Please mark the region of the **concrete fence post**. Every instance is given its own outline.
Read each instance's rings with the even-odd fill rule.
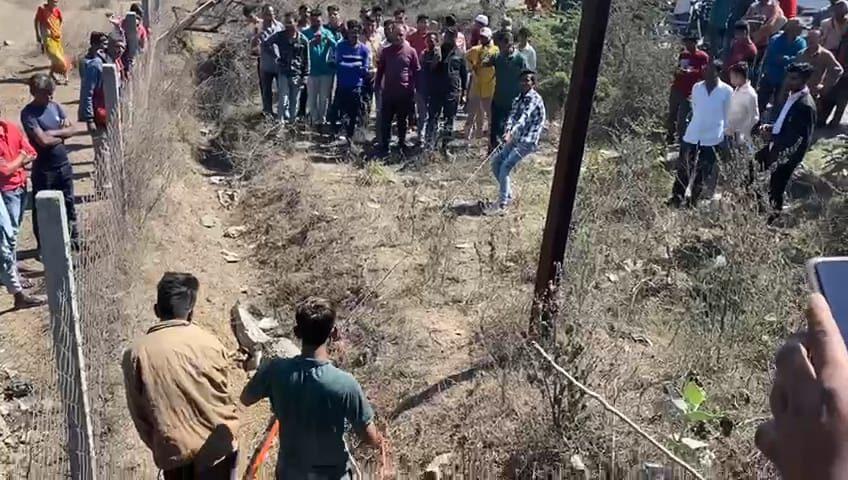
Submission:
[[[63,193],[55,190],[40,191],[36,196],[37,218],[42,246],[41,251],[44,266],[54,352],[58,375],[58,382],[66,417],[67,437],[67,448],[70,464],[71,480],[94,480],[96,467],[90,407],[86,379],[85,360],[83,354],[79,314],[76,295],[73,264],[70,249],[70,237]]]
[[[147,29],[149,29],[151,24],[150,0],[142,0],[143,20],[142,18],[143,26]]]
[[[101,177],[106,178],[108,183],[112,184],[114,197],[116,191],[120,198],[115,199],[120,203],[121,212],[125,214],[126,203],[123,198],[125,192],[124,185],[124,165],[122,120],[121,111],[120,86],[117,67],[112,64],[105,64],[103,68],[103,86],[108,122],[107,132],[110,149],[110,154],[107,163],[103,168],[107,169]]]
[[[153,20],[154,23],[157,24],[160,22],[160,0],[153,0],[154,11]]]

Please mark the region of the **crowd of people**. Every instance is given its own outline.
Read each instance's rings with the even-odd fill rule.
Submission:
[[[264,114],[285,126],[300,121],[319,131],[328,129],[343,142],[362,141],[372,110],[378,157],[389,156],[393,129],[397,128],[398,148],[405,153],[409,148],[407,135],[411,127],[416,130],[419,143],[426,150],[449,154],[447,144],[455,136],[454,127],[456,116],[463,108],[468,112],[464,137],[471,140],[488,137],[493,174],[500,186],[499,198],[485,212],[495,214],[502,213],[512,201],[509,176],[520,160],[536,150],[546,119],[545,106],[535,89],[537,57],[530,40],[532,35],[526,27],[513,32],[512,20],[504,18],[495,32],[490,28],[488,16],[478,15],[466,31],[451,14],[436,22],[425,14],[418,15],[414,26],[408,24],[405,9],[394,10],[392,18],[384,20],[382,6],[363,9],[358,19],[342,20],[338,7],[331,5],[324,11],[303,6],[296,12],[286,12],[279,21],[272,5],[264,5],[259,16],[249,7],[244,12],[252,28],[250,46],[257,59],[257,71]],[[275,113],[273,97],[275,87],[277,96]]]
[[[72,63],[65,54],[63,42],[64,17],[56,0],[50,0],[37,8],[34,20],[36,41],[50,62],[48,73],[33,74],[27,82],[32,100],[20,111],[21,130],[12,121],[0,121],[0,154],[4,162],[0,165],[0,190],[4,200],[0,206],[0,254],[2,262],[0,282],[14,298],[14,308],[37,307],[47,302],[43,297],[25,293],[33,284],[20,273],[25,267],[17,261],[17,247],[21,224],[29,196],[27,191],[28,175],[32,189],[32,199],[42,190],[62,191],[73,249],[80,249],[74,189],[74,174],[65,143],[71,137],[87,133],[92,136],[95,158],[95,188],[99,193],[108,189],[108,162],[107,117],[103,79],[103,65],[112,64],[117,68],[119,85],[131,75],[133,58],[126,49],[125,17],[110,16],[107,24],[110,32],[91,32],[90,49],[77,62],[81,80],[78,115],[79,124],[74,122],[62,106],[53,99],[57,87],[66,85]],[[139,51],[145,49],[149,31],[140,21],[136,27]],[[41,247],[38,222],[33,220],[33,229],[39,260]],[[129,9],[140,19],[144,16],[141,6],[134,3]],[[33,219],[37,214],[37,204],[32,203]]]
[[[685,35],[669,97],[667,137],[669,143],[680,143],[680,154],[670,204],[694,206],[698,201],[705,187],[715,195],[718,165],[741,153],[746,153],[753,158],[748,175],[752,184],[761,176],[767,176],[768,200],[774,211],[769,220],[775,220],[783,208],[785,190],[794,171],[802,162],[812,143],[814,128],[839,128],[848,100],[848,0],[831,0],[831,4],[808,29],[796,17],[798,5],[792,0],[738,0],[734,2],[722,0],[713,4],[708,43],[704,44],[695,32]],[[745,12],[729,29],[720,27],[734,20],[734,11]]]

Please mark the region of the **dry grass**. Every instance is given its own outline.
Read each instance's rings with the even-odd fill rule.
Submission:
[[[223,112],[224,149],[247,180],[242,211],[249,221],[257,266],[263,270],[270,304],[283,313],[302,296],[320,293],[343,307],[343,340],[334,353],[339,363],[357,375],[374,403],[400,463],[420,467],[441,452],[464,452],[482,456],[496,466],[498,475],[529,478],[536,464],[566,463],[577,453],[590,468],[632,474],[646,461],[665,462],[656,452],[570,386],[560,381],[524,346],[533,280],[554,158],[550,146],[520,167],[515,178],[519,196],[513,212],[502,218],[457,217],[443,206],[456,198],[472,201],[495,191],[487,170],[461,189],[483,153],[472,147],[452,163],[433,162],[408,170],[372,163],[358,169],[345,165],[312,164],[289,143],[263,138],[255,120],[242,121],[253,106],[244,92],[211,98],[234,98],[222,104],[210,101],[211,112]],[[567,368],[662,440],[679,433],[707,440],[713,459],[690,453],[686,457],[715,479],[774,475],[751,444],[758,418],[766,415],[771,355],[777,343],[798,325],[803,290],[803,261],[811,255],[844,252],[846,203],[838,193],[828,200],[812,198],[818,211],[794,210],[795,225],[771,229],[743,188],[744,160],[724,168],[724,201],[690,210],[670,210],[663,205],[673,181],[663,162],[665,150],[651,141],[658,128],[654,120],[664,107],[642,101],[618,84],[601,97],[596,128],[606,140],[592,146],[581,183],[575,223],[559,292],[555,341],[545,346]],[[717,421],[686,426],[675,416],[669,400],[691,379],[702,385],[710,395],[705,408],[718,412],[734,426],[726,436]],[[403,412],[396,408],[437,381],[482,363],[495,365]],[[624,36],[623,7],[611,29],[620,48],[632,37],[643,43],[650,35]],[[615,47],[605,68],[628,63]],[[632,73],[651,58],[638,56],[629,67]],[[654,69],[651,78],[664,86],[667,77]],[[230,84],[215,78],[208,85]]]

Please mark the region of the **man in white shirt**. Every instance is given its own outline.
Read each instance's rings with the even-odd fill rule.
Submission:
[[[532,35],[531,31],[526,27],[521,27],[518,32],[517,36],[518,44],[517,49],[518,53],[524,57],[529,69],[533,71],[537,71],[537,56],[536,51],[529,41]]]
[[[817,115],[815,103],[807,84],[813,72],[813,67],[807,63],[795,62],[787,68],[786,86],[790,93],[788,98],[781,107],[773,110],[779,113],[773,123],[767,123],[761,126],[760,132],[769,143],[755,155],[755,159],[761,171],[771,171],[768,188],[770,202],[775,211],[769,219],[769,223],[776,219],[783,207],[785,190],[794,171],[801,163],[812,142],[812,137]]]
[[[751,139],[752,130],[759,120],[758,101],[757,93],[749,81],[748,74],[749,69],[747,63],[743,62],[731,66],[729,78],[734,90],[730,104],[725,132],[728,138],[736,149],[748,149],[752,146]]]
[[[723,63],[714,59],[704,70],[704,80],[694,86],[692,94],[692,118],[682,139],[677,171],[669,204],[676,207],[681,206],[685,200],[691,206],[695,206],[700,196],[704,181],[711,176],[716,165],[717,149],[724,148],[725,132],[733,90],[730,86],[721,81],[719,77]]]

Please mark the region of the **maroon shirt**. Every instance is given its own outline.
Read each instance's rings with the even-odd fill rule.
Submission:
[[[741,40],[734,40],[731,47],[729,55],[725,64],[728,67],[735,65],[741,62],[747,62],[750,68],[754,67],[754,62],[758,52],[756,45],[749,39],[743,39]]]
[[[383,49],[379,57],[376,76],[376,85],[383,85],[383,98],[394,98],[411,97],[415,90],[414,83],[415,75],[420,69],[419,56],[407,41],[400,45],[391,45]]]
[[[703,73],[705,68],[709,62],[709,57],[707,53],[697,49],[693,54],[684,49],[680,52],[678,63],[679,68],[685,70],[676,72],[672,88],[686,95],[687,97],[691,95],[694,85],[703,79]]]

